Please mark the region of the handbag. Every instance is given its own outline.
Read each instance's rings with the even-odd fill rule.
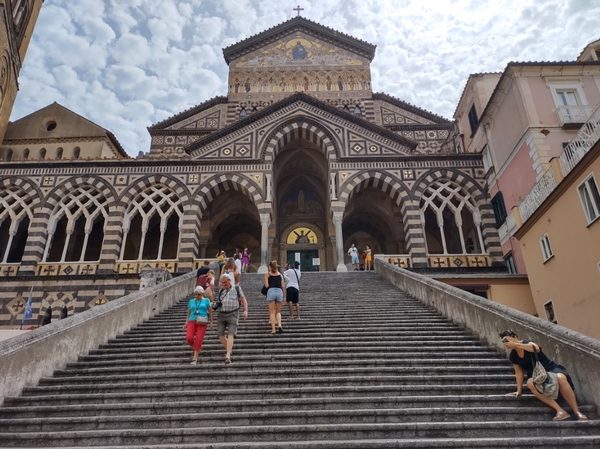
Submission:
[[[265,295],[266,296],[268,291],[268,287],[267,287],[263,285],[262,289],[261,290],[261,294]]]
[[[534,366],[532,374],[532,381],[537,391],[550,399],[557,399],[559,391],[558,379],[556,373],[548,373],[540,362],[534,345],[532,345],[533,349],[533,358]]]
[[[196,299],[196,309],[195,313],[196,317],[196,324],[199,325],[208,325],[209,321],[208,317],[199,316],[198,314],[198,310],[199,306],[198,307],[198,302]]]

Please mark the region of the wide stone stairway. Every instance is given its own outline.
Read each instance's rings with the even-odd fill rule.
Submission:
[[[26,388],[21,397],[7,398],[0,410],[0,447],[67,447],[340,449],[397,448],[600,448],[600,423],[594,407],[583,405],[581,409],[591,420],[552,422],[553,411],[529,394],[517,399],[505,394],[515,391],[514,372],[507,358],[443,317],[392,287],[373,273],[305,273],[301,280],[302,320],[290,320],[284,305],[284,334],[270,335],[267,307],[260,290],[262,275],[243,275],[242,286],[249,300],[250,319],[241,322],[230,365],[224,364],[224,351],[212,330],[207,332],[198,365],[189,365],[192,350],[186,345],[182,328],[185,321],[187,299],[106,344],[33,387]]]

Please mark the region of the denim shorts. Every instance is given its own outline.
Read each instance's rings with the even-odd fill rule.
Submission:
[[[283,302],[283,290],[280,288],[269,288],[267,293],[266,300],[268,302],[277,302],[279,303]]]

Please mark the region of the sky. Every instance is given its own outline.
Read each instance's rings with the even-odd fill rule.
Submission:
[[[223,58],[222,49],[288,20],[298,14],[292,9],[301,4],[303,17],[378,46],[371,66],[373,91],[385,93],[451,120],[469,73],[502,72],[509,61],[543,61],[574,60],[588,43],[600,38],[600,1],[593,0],[201,0],[45,0],[19,77],[20,89],[11,118],[12,122],[55,101],[114,133],[130,156],[149,151],[150,139],[146,127],[214,97],[226,95],[228,67]]]

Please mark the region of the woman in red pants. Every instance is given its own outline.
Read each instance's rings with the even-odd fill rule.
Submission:
[[[188,306],[188,312],[184,329],[186,332],[186,341],[194,350],[193,356],[191,364],[196,366],[198,357],[208,325],[210,324],[210,329],[213,329],[213,313],[210,300],[204,295],[205,291],[201,286],[197,286],[194,291],[194,298],[190,299]]]

